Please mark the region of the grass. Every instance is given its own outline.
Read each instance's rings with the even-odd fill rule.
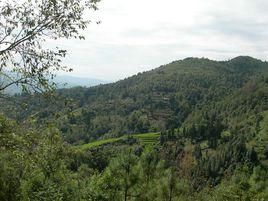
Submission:
[[[112,138],[95,141],[90,143],[77,146],[78,148],[82,150],[86,150],[100,146],[110,143],[113,143],[123,139],[125,139],[129,136],[130,136],[136,139],[142,144],[147,145],[151,145],[155,143],[159,137],[161,135],[158,133],[144,133],[146,134],[141,134],[125,135],[121,137],[116,138]]]
[[[78,146],[80,149],[84,150],[89,149],[103,145],[109,143],[115,142],[121,139],[122,138],[109,138],[111,139],[107,139],[95,141],[87,144],[85,144]]]

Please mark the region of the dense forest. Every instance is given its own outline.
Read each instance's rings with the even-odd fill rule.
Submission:
[[[49,101],[41,96],[30,96],[26,95],[11,97],[7,105],[2,108],[8,116],[21,122],[25,122],[34,116],[39,125],[44,125],[45,122],[53,122],[60,130],[66,141],[73,144],[86,143],[101,138],[116,137],[125,134],[156,132],[183,127],[195,120],[199,123],[198,116],[205,112],[215,113],[226,121],[237,115],[240,117],[231,123],[234,128],[246,115],[250,116],[265,110],[266,100],[266,91],[265,84],[267,83],[266,76],[268,67],[268,63],[248,57],[238,57],[228,61],[219,62],[206,59],[190,58],[170,63],[148,72],[145,72],[115,83],[88,88],[78,87],[70,89],[63,89],[56,92],[54,99],[50,96],[53,101]],[[244,115],[235,113],[244,111]],[[17,107],[17,105],[22,105],[22,107]]]
[[[1,98],[0,113],[0,200],[81,200],[104,201],[154,201],[205,200],[229,201],[268,200],[268,63],[249,57],[241,56],[227,61],[214,61],[203,58],[189,58],[177,61],[114,83],[87,88],[81,87],[57,90],[53,93],[31,94],[27,93]],[[147,141],[142,136],[151,137]]]

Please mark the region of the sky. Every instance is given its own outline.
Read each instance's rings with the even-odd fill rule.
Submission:
[[[101,21],[101,24],[91,23],[84,33],[86,40],[70,40],[58,41],[59,46],[68,50],[68,54],[64,63],[73,68],[72,75],[83,77],[88,77],[114,81],[125,78],[140,72],[146,71],[171,62],[189,57],[203,57],[215,60],[227,60],[240,55],[249,55],[264,60],[268,60],[268,0],[262,0],[149,0],[102,0],[99,4],[99,10],[93,13],[88,13],[93,21]]]

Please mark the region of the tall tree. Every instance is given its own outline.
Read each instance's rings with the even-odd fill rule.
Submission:
[[[87,0],[83,1],[77,0],[24,0],[20,1],[12,0],[4,0],[0,2],[0,92],[1,92],[10,86],[15,84],[20,86],[25,90],[29,90],[38,92],[51,89],[52,86],[51,81],[54,77],[55,72],[61,70],[70,71],[73,70],[61,64],[61,60],[66,54],[66,50],[59,49],[58,47],[48,49],[44,46],[48,40],[55,40],[63,38],[68,39],[72,38],[85,39],[81,34],[81,30],[85,29],[90,21],[85,19],[85,13],[89,10],[97,10],[96,4],[100,0]]]

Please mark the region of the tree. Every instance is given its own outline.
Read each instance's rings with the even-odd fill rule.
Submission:
[[[68,161],[71,160],[65,156],[68,152],[68,147],[63,142],[57,129],[50,127],[43,131],[27,131],[5,118],[0,116],[0,200],[6,200],[10,201],[17,200],[75,200],[76,194],[78,193],[77,184],[73,179],[72,172],[67,169]]]
[[[51,84],[55,72],[61,70],[70,71],[73,70],[61,64],[61,59],[66,56],[66,51],[58,48],[52,49],[48,49],[44,47],[46,41],[51,40],[76,38],[80,39],[84,39],[80,32],[85,29],[90,21],[83,18],[87,10],[97,10],[96,4],[100,0],[87,0],[83,1],[77,0],[24,0],[20,1],[12,0],[4,0],[0,2],[0,88],[0,92],[13,85],[21,86],[23,90],[36,92],[45,91],[51,89],[55,84]]]
[[[166,170],[164,174],[164,177],[160,180],[158,188],[158,199],[161,200],[166,201],[170,201],[177,200],[181,198],[186,194],[187,194],[188,188],[187,184],[181,181],[179,181],[174,168],[170,168]],[[186,200],[184,199],[183,199],[181,200]]]
[[[125,152],[120,154],[117,158],[112,159],[110,164],[107,170],[110,174],[110,180],[108,183],[112,182],[113,185],[109,185],[113,188],[108,191],[110,191],[114,193],[110,193],[114,196],[110,197],[110,200],[121,200],[127,201],[132,199],[130,198],[136,197],[135,192],[135,187],[137,186],[138,182],[138,177],[139,175],[137,170],[137,166],[138,158],[133,154],[131,149],[127,149],[129,150],[125,150]],[[116,199],[115,198],[114,194],[115,196],[116,194]]]

